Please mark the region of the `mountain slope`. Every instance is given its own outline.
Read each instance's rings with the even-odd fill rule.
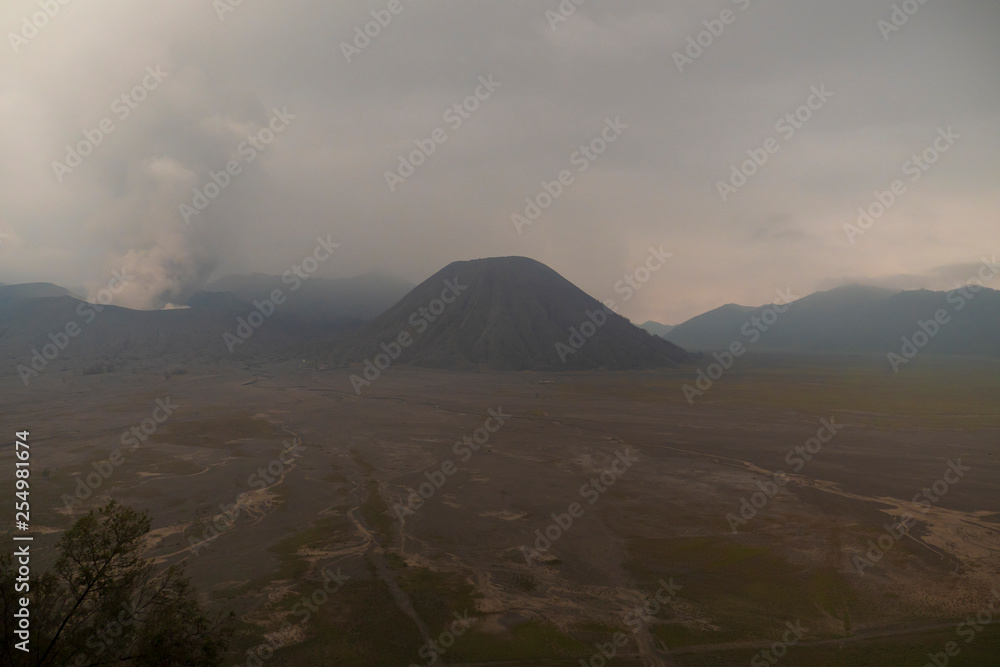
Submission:
[[[662,337],[674,328],[674,325],[666,325],[651,320],[639,325],[641,328],[654,335]]]
[[[350,330],[275,314],[266,320],[244,341],[227,345],[224,335],[238,336],[238,317],[247,318],[252,311],[202,310],[193,308],[153,311],[140,311],[88,303],[69,296],[22,298],[0,308],[0,375],[18,374],[20,367],[30,368],[34,357],[36,371],[81,371],[96,367],[121,370],[137,366],[145,367],[193,363],[214,363],[221,360],[253,358],[287,358],[297,354],[297,348],[304,343],[331,339]]]
[[[67,296],[71,296],[70,292],[66,289],[50,283],[26,283],[13,285],[0,285],[0,311],[14,306],[19,303],[29,299]]]
[[[665,338],[690,349],[715,350],[726,348],[735,340],[751,344],[753,350],[770,351],[829,353],[886,353],[899,350],[904,336],[910,338],[919,330],[919,322],[931,320],[942,309],[947,319],[925,348],[928,353],[965,355],[1000,356],[1000,292],[988,288],[977,292],[936,292],[925,290],[899,292],[867,286],[850,285],[828,291],[815,293],[796,301],[770,325],[757,326],[764,313],[774,306],[750,307],[727,305],[691,319],[670,331]]]
[[[403,334],[413,337],[411,342],[400,350],[400,361],[416,365],[443,368],[469,368],[479,366],[508,370],[547,370],[596,368],[633,369],[672,366],[688,357],[683,350],[632,325],[627,319],[606,311],[601,304],[547,266],[525,257],[499,257],[452,263],[422,283],[362,331],[335,349],[331,356],[335,363],[348,363],[371,359]]]

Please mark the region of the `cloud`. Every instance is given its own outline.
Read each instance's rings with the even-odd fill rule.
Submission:
[[[348,64],[341,49],[379,6],[309,1],[290,3],[243,2],[221,20],[211,4],[199,0],[71,2],[19,51],[0,58],[0,200],[10,244],[0,246],[0,281],[41,280],[99,288],[125,263],[138,276],[122,302],[151,309],[183,298],[215,272],[280,272],[308,252],[316,236],[330,233],[352,250],[322,268],[328,275],[347,276],[376,270],[419,281],[454,259],[519,254],[542,260],[592,294],[605,294],[653,243],[676,249],[672,263],[629,302],[625,314],[637,320],[679,321],[725,302],[764,303],[779,286],[805,290],[837,276],[926,275],[939,265],[970,263],[999,242],[996,229],[1000,91],[994,84],[1000,53],[995,37],[1000,7],[988,1],[924,8],[887,44],[875,24],[892,10],[889,2],[751,2],[682,75],[672,57],[731,1],[664,3],[642,0],[584,4],[553,32],[544,11],[557,3],[404,1],[405,8]],[[965,137],[856,247],[847,244],[842,226],[896,176],[904,160],[926,146],[940,125],[952,125]],[[516,233],[509,216],[557,175],[609,117],[619,116],[631,126],[523,236]],[[775,122],[803,103],[811,86],[825,84],[836,94],[728,203],[715,190],[732,165],[775,133]],[[273,109],[287,107],[298,118],[188,227],[177,208],[232,158],[247,135],[265,126]],[[396,193],[386,187],[383,173],[439,126],[450,136]],[[60,184],[51,164],[108,116],[116,129]],[[474,91],[478,77],[492,74],[504,84],[459,130],[451,130],[442,114]],[[119,119],[111,107],[157,65],[171,74],[125,118]],[[0,8],[0,24],[14,31],[37,5],[14,0]]]

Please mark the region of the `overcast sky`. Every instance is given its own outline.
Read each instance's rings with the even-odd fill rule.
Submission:
[[[981,256],[1000,252],[1000,82],[1000,2],[904,2],[914,15],[894,14],[891,0],[718,0],[667,2],[587,0],[563,17],[558,0],[343,2],[246,0],[222,14],[228,0],[72,0],[49,19],[38,1],[5,0],[0,14],[5,40],[0,52],[0,282],[46,281],[96,290],[124,266],[137,277],[119,303],[158,308],[223,273],[282,272],[311,254],[319,235],[342,245],[318,273],[339,278],[377,270],[419,282],[453,260],[520,254],[542,261],[599,299],[616,298],[615,284],[647,260],[650,245],[674,254],[622,308],[631,319],[675,323],[724,303],[762,304],[786,287],[800,295],[859,279],[902,287],[947,287],[972,274]],[[888,211],[850,242],[845,228],[898,178],[903,186]],[[434,151],[403,183],[387,184],[386,174],[439,128]],[[183,209],[232,160],[240,171],[203,210],[185,220]],[[573,180],[529,226],[512,222],[565,169]],[[769,139],[773,152],[744,185],[721,194],[719,186],[753,150],[760,157]],[[281,131],[250,162],[247,138],[268,127],[275,109],[295,116],[273,122]],[[84,131],[100,142],[70,171],[66,146],[86,142]],[[595,160],[573,153],[602,135],[615,138]],[[949,149],[924,170],[906,162],[935,145]],[[386,23],[367,44],[357,36],[375,11]],[[479,90],[475,111],[444,115]],[[805,122],[778,123],[809,101]],[[706,45],[685,55],[689,37]],[[628,126],[606,132],[606,119]]]

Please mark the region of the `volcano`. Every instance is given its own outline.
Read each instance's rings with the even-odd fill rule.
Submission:
[[[330,358],[335,364],[343,365],[388,357],[397,362],[435,368],[454,369],[482,367],[499,370],[558,370],[605,369],[624,370],[670,367],[689,359],[685,350],[632,324],[629,320],[614,313],[546,265],[526,257],[501,257],[454,262],[429,278],[357,334],[338,344]]]

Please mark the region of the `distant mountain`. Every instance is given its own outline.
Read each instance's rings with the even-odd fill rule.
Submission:
[[[53,345],[66,344],[46,367],[72,371],[91,368],[125,368],[135,364],[156,364],[166,357],[179,364],[195,361],[210,363],[225,359],[297,357],[302,344],[325,343],[355,331],[397,301],[413,286],[402,279],[372,274],[338,281],[316,278],[284,280],[280,277],[257,274],[249,276],[227,276],[195,295],[185,304],[188,308],[159,311],[137,311],[119,307],[90,304],[60,286],[44,283],[0,286],[0,373],[8,374],[19,365],[29,365],[34,351],[53,351]],[[245,341],[237,329],[258,310],[253,303],[267,301],[275,289],[281,289],[286,299],[256,327],[241,329],[248,334]],[[67,342],[67,325],[76,333]]]
[[[144,311],[92,304],[67,296],[47,298],[27,299],[0,309],[0,373],[9,374],[18,365],[30,366],[34,350],[51,357],[45,365],[46,370],[82,370],[100,360],[110,367],[125,368],[134,363],[150,363],[171,355],[180,360],[212,361],[231,357],[222,335],[235,332],[239,322],[234,312],[187,309]],[[233,351],[242,355],[247,353],[270,356],[279,350],[287,356],[291,347],[315,336],[331,337],[338,332],[307,330],[291,326],[277,317],[266,321],[245,343],[233,346]]]
[[[668,340],[692,350],[721,350],[738,340],[756,350],[819,353],[886,353],[899,350],[904,336],[911,338],[919,329],[919,323],[934,319],[936,311],[943,310],[947,320],[924,348],[928,353],[981,356],[1000,356],[1000,292],[988,288],[975,292],[937,292],[922,290],[898,292],[869,286],[850,285],[827,291],[814,293],[791,304],[784,313],[778,313],[774,306],[749,307],[730,304],[705,313],[677,326],[665,336]]]
[[[343,279],[329,279],[313,277],[304,280],[292,274],[285,278],[263,274],[226,276],[210,283],[205,289],[193,295],[186,304],[192,308],[211,309],[246,310],[253,307],[252,301],[267,299],[273,290],[280,289],[289,297],[281,307],[283,314],[305,320],[323,322],[338,322],[355,320],[370,321],[382,313],[413,288],[413,284],[400,278],[378,274],[369,274]]]
[[[251,306],[239,311],[189,308],[155,311],[140,311],[88,303],[70,296],[47,296],[23,298],[24,294],[0,286],[0,375],[19,374],[19,368],[41,367],[44,371],[108,372],[136,367],[161,369],[200,363],[212,364],[225,360],[266,359],[294,357],[304,343],[334,339],[352,331],[350,323],[334,324],[306,321],[276,313],[253,328],[244,328],[245,338],[240,332],[240,317],[245,322],[254,311]]]
[[[666,325],[651,320],[639,325],[641,328],[654,335],[662,337],[673,329],[675,325]]]
[[[636,369],[672,366],[689,358],[684,350],[631,324],[626,318],[610,313],[598,302],[550,268],[534,260],[522,257],[503,257],[454,262],[423,282],[358,334],[343,342],[329,356],[334,363],[344,364],[373,358],[387,348],[394,352],[393,342],[409,335],[409,344],[399,348],[399,362],[438,368],[464,368],[483,367],[508,370],[560,370],[596,368]]]
[[[50,283],[27,283],[15,285],[0,285],[0,310],[13,306],[28,299],[67,296],[72,296],[68,290]]]

